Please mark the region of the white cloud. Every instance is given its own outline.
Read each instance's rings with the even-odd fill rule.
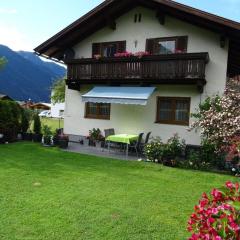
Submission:
[[[14,50],[25,50],[32,51],[33,47],[33,44],[29,42],[29,41],[25,35],[17,29],[15,27],[11,26],[4,25],[0,23],[0,44],[5,45],[9,47]]]
[[[0,13],[3,14],[16,14],[17,12],[17,10],[16,9],[12,9],[0,8]]]

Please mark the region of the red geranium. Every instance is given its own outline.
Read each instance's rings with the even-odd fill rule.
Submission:
[[[213,189],[210,195],[208,195],[205,192],[199,202],[199,205],[195,206],[194,211],[189,220],[187,230],[193,234],[188,240],[240,240],[240,200],[239,183],[234,183],[227,181],[224,188],[218,189]]]

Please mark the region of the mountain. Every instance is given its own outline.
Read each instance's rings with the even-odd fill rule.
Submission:
[[[52,84],[55,80],[65,76],[66,72],[65,68],[55,63],[43,61],[40,57],[31,52],[19,51],[21,52],[16,52],[12,50],[6,46],[0,44],[0,56],[4,56],[8,61],[5,67],[0,70],[0,93],[6,94],[12,98],[16,100],[26,100],[30,99],[35,102],[50,102],[50,88]]]

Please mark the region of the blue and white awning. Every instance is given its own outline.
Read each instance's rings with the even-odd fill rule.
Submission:
[[[94,87],[92,90],[82,96],[82,102],[105,103],[124,104],[143,105],[147,105],[147,101],[155,89],[155,87]]]

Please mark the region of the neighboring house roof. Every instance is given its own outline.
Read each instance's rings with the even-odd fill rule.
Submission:
[[[0,92],[0,100],[9,100],[13,101],[13,99],[8,96],[9,95],[1,94]]]
[[[210,30],[219,33],[223,39],[227,36],[230,40],[229,47],[229,58],[228,73],[233,76],[240,74],[240,28],[240,23],[215,15],[169,0],[107,0],[55,35],[41,45],[34,49],[36,53],[60,60],[63,60],[63,57],[66,51],[70,51],[71,47],[92,34],[96,31],[107,25],[114,29],[115,25],[114,20],[133,8],[139,5],[150,8],[155,10],[160,21],[164,21],[164,16],[169,15],[190,23]]]
[[[39,109],[50,110],[51,108],[51,104],[47,103],[34,103],[36,104],[32,104],[30,107],[30,108],[35,109]]]

